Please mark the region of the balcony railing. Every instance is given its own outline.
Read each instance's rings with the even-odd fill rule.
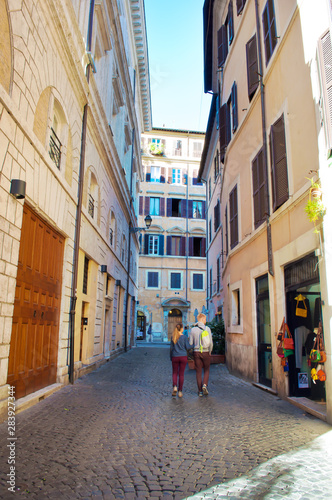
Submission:
[[[50,142],[50,146],[49,153],[50,157],[57,167],[59,169],[60,169],[61,149],[61,143],[55,132],[53,128],[51,128]]]

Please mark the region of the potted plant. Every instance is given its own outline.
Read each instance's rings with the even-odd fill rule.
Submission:
[[[153,143],[151,144],[150,145],[150,153],[157,156],[162,156],[164,153],[164,145],[162,144],[157,144]]]
[[[305,207],[305,211],[310,221],[316,226],[316,221],[317,221],[323,218],[326,212],[326,209],[323,203],[322,199],[322,195],[321,188],[319,182],[313,182],[313,179],[309,179],[312,185],[309,192],[309,198]],[[315,232],[319,232],[318,231],[315,227]]]
[[[314,181],[313,178],[306,178],[311,181],[311,186],[309,194],[309,197],[316,199],[317,198],[322,198],[322,194],[321,187],[319,181],[317,182]]]
[[[225,363],[225,328],[223,318],[220,322],[215,319],[211,322],[207,323],[211,330],[213,342],[213,348],[211,358],[211,364],[218,363]]]

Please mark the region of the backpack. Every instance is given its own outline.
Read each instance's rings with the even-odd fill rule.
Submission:
[[[202,330],[200,336],[200,352],[203,352],[203,349],[208,349],[210,346],[210,335],[208,331],[203,329],[199,327]]]

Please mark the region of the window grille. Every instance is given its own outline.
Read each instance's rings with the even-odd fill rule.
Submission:
[[[90,193],[89,195],[88,208],[88,212],[91,217],[94,218],[94,199]]]
[[[50,147],[49,152],[50,157],[57,167],[59,169],[60,169],[61,149],[61,143],[55,132],[53,128],[51,127],[50,143]]]

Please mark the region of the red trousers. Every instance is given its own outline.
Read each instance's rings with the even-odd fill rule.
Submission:
[[[181,356],[179,357],[172,357],[172,361],[173,381],[173,386],[177,387],[179,391],[182,391],[183,387],[184,379],[184,374],[187,363],[187,356]]]

